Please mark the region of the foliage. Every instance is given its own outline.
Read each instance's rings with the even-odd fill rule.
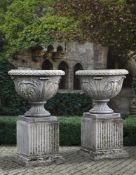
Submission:
[[[80,118],[78,117],[59,117],[60,133],[60,145],[79,145],[80,143]],[[17,117],[11,117],[4,116],[6,117],[0,117],[0,145],[15,145],[16,143],[16,123]]]
[[[42,45],[46,46],[51,43],[55,40],[72,40],[91,41],[105,45],[110,47],[114,51],[120,53],[121,56],[127,57],[129,52],[136,54],[136,2],[133,0],[68,0],[10,0],[6,0],[1,2],[0,3],[0,40],[2,40],[3,48],[3,52],[1,53],[1,57],[8,57],[12,56],[19,51],[27,48],[34,47],[38,45]]]
[[[57,16],[53,13],[53,9],[50,5],[55,1],[53,0],[19,0],[13,0],[9,2],[11,3],[2,3],[2,5],[0,9],[0,17],[1,21],[0,28],[0,34],[1,38],[3,35],[5,43],[3,52],[1,53],[1,57],[8,57],[12,56],[19,51],[20,51],[27,48],[34,47],[38,45],[45,45],[49,44],[55,40],[60,40],[66,37],[67,37],[68,34],[70,39],[71,34],[76,32],[77,31],[78,21],[74,21],[72,17],[61,17]]]
[[[0,145],[12,145],[16,144],[16,117],[0,117]]]
[[[81,133],[80,135],[81,132],[80,119],[81,118],[77,117],[71,116],[73,117],[63,117],[59,118],[60,132],[60,145],[63,145],[61,146],[65,145],[69,146],[80,145],[80,137]]]
[[[1,102],[0,107],[0,113],[3,115],[14,115],[23,114],[28,106],[28,104],[20,97],[19,97],[15,91],[14,84],[10,77],[9,76],[7,72],[11,69],[12,69],[15,67],[7,61],[5,60],[4,62],[4,60],[0,62],[0,98]]]
[[[125,121],[124,119],[124,144],[127,146],[135,146],[136,144],[136,116],[130,117],[132,116],[128,117]]]
[[[136,93],[136,70],[134,70],[133,73],[132,86],[132,90],[133,88],[135,95]]]
[[[113,50],[117,52],[126,57],[131,50],[134,53],[136,53],[136,1],[132,0],[133,1],[127,0],[73,0],[57,0],[57,2],[55,6],[54,7],[56,8],[56,12],[59,12],[59,15],[66,16],[74,17],[76,21],[77,20],[80,21],[80,27],[83,34],[81,36],[83,40],[89,40],[100,43],[103,45],[109,46]]]
[[[56,96],[47,102],[46,109],[50,111],[53,115],[80,115],[80,116],[85,112],[89,111],[89,110],[91,107],[91,100],[90,98],[83,94],[67,94],[69,93],[59,94],[59,92]]]
[[[59,117],[60,133],[60,145],[63,146],[67,146],[80,145],[81,126],[80,123],[80,117],[76,116],[66,116],[64,117]],[[0,117],[0,145],[7,145],[16,144],[16,123],[17,117],[11,117],[4,116],[6,117]],[[136,118],[134,117],[128,117],[127,119],[123,120],[124,124],[124,145],[127,146],[132,146],[136,145]]]

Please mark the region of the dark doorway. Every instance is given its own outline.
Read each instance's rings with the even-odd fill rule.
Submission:
[[[42,69],[45,70],[52,70],[53,69],[53,65],[52,64],[49,60],[45,60],[42,65]]]
[[[68,87],[68,67],[67,63],[63,61],[63,62],[60,63],[58,67],[59,70],[63,70],[65,72],[65,76],[62,76],[59,86],[60,89],[67,89]]]
[[[81,64],[79,63],[77,63],[74,67],[74,82],[73,87],[74,85],[74,90],[81,90],[80,80],[78,76],[75,75],[75,72],[79,70],[83,70],[83,68]]]

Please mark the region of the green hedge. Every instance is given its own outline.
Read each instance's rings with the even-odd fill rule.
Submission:
[[[83,94],[72,94],[68,93],[62,94],[64,93],[60,94],[58,93],[56,96],[47,102],[46,109],[50,111],[53,115],[61,116],[65,116],[67,115],[71,116],[76,115],[82,115],[84,111],[85,112],[89,111],[89,110],[91,107],[91,99],[85,95]]]
[[[0,115],[17,115],[25,112],[28,107],[29,107],[27,103],[20,97],[19,97],[15,91],[14,84],[12,80],[10,78],[8,74],[8,72],[10,69],[14,69],[15,67],[7,61],[3,61],[5,60],[1,61],[0,62],[0,102],[1,100],[0,109]]]
[[[59,117],[60,131],[60,145],[80,145],[80,117],[72,117],[66,116],[68,117]],[[10,117],[4,116],[6,117],[0,117],[0,145],[15,145],[16,143],[16,123],[17,117],[13,117],[9,116]]]
[[[16,115],[23,114],[29,107],[28,103],[25,100],[18,96],[15,90],[13,81],[11,80],[8,74],[8,71],[11,69],[16,68],[7,61],[0,61],[0,98],[1,102],[0,109],[0,115]],[[46,103],[46,108],[54,115],[83,115],[81,114],[85,111],[88,111],[91,107],[91,99],[88,97],[82,94],[70,94],[64,93],[66,94],[57,94],[55,97],[48,101],[47,105]]]
[[[134,146],[136,145],[136,117],[129,117],[125,120],[124,121],[124,144],[127,146],[131,146],[129,145]]]
[[[80,117],[71,116],[73,117],[66,116],[68,117],[59,117],[60,129],[60,145],[66,146],[80,145],[80,132],[81,134],[80,127]],[[0,117],[0,144],[3,145],[12,145],[16,144],[16,117]],[[124,120],[124,145],[127,146],[132,146],[136,145],[136,118],[128,118]]]
[[[0,145],[12,145],[16,144],[16,118],[14,117],[0,117]]]
[[[60,145],[65,145],[69,146],[74,145],[80,145],[81,126],[80,125],[80,117],[61,117],[59,118],[60,130]]]

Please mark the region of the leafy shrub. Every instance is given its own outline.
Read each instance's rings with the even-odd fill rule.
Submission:
[[[79,117],[61,117],[60,119],[59,117],[60,131],[60,145],[65,145],[69,146],[74,145],[80,145],[80,137],[81,133],[80,135],[81,132],[80,119]]]
[[[80,117],[61,117],[59,118],[60,132],[60,145],[80,145]],[[16,143],[16,121],[17,117],[8,117],[4,116],[6,117],[0,117],[0,145],[15,145]]]
[[[1,102],[0,109],[0,114],[3,115],[16,115],[24,113],[26,109],[27,108],[29,107],[26,101],[23,100],[23,98],[19,97],[16,92],[14,87],[14,83],[13,82],[8,74],[8,72],[10,69],[14,69],[15,67],[7,61],[1,61],[0,64],[0,98]]]
[[[80,138],[81,132],[80,117],[77,117],[73,116],[71,117],[67,116],[65,117],[59,117],[60,131],[60,145],[63,146],[73,146],[78,145],[78,147],[81,143]],[[0,117],[0,145],[15,145],[16,143],[16,117],[8,117],[4,116],[6,117]],[[128,118],[123,121],[124,123],[124,145],[127,146],[132,146],[136,145],[136,118],[132,117]]]
[[[124,145],[128,146],[132,146],[136,145],[136,118],[134,117],[129,117],[125,120],[124,121]]]
[[[88,97],[82,94],[60,94],[58,93],[55,97],[48,101],[47,105],[46,106],[47,109],[54,115],[81,115],[84,113],[82,112],[88,111],[91,107],[91,99]]]
[[[56,9],[56,13],[59,13],[59,15],[64,16],[73,17],[77,20],[78,20],[80,24],[79,27],[81,32],[80,33],[79,38],[82,39],[89,41],[88,40],[92,41],[96,43],[100,43],[103,45],[108,46],[113,50],[111,51],[119,54],[117,55],[122,55],[124,59],[128,58],[128,52],[129,54],[131,50],[132,51],[136,54],[136,32],[134,32],[134,28],[136,27],[136,1],[134,0],[85,0],[87,1],[79,0],[69,0],[63,1],[65,0],[58,0],[60,1],[56,1],[56,5],[54,6]]]
[[[135,95],[136,93],[136,71],[135,69],[133,73],[132,84],[132,90],[133,88]]]
[[[1,144],[4,145],[15,145],[16,143],[16,118],[14,117],[0,117],[0,146]]]

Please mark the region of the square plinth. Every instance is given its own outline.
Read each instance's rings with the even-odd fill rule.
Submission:
[[[90,154],[91,159],[96,160],[102,159],[105,158],[121,158],[128,157],[128,153],[123,149],[123,122],[121,118],[119,113],[105,114],[98,114],[84,113],[83,117],[81,121],[81,150],[85,152]]]
[[[59,125],[56,117],[53,116],[49,117],[37,118],[20,116],[17,122],[17,159],[18,163],[20,163],[24,165],[48,165],[52,163],[56,163],[58,164],[63,162],[63,158],[62,157],[58,155],[59,151]]]

